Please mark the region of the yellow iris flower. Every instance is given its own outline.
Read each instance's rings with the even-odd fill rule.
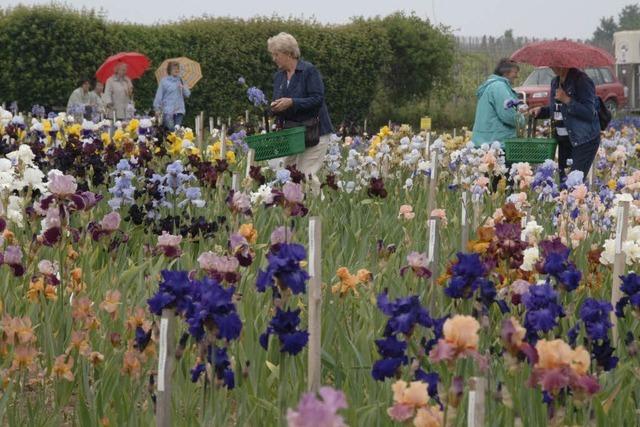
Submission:
[[[226,159],[229,164],[235,164],[236,162],[236,157],[234,152],[232,151],[227,151],[226,154]]]
[[[193,131],[189,129],[190,130],[185,131],[183,137],[183,139],[187,140],[192,141],[194,140],[194,136]]]
[[[120,129],[118,129],[114,132],[113,139],[116,143],[121,143],[124,137],[125,137],[125,133]]]
[[[68,126],[67,129],[67,134],[70,135],[80,136],[81,129],[81,125],[79,124],[73,124],[75,125]]]
[[[139,124],[139,120],[137,119],[132,119],[128,124],[126,129],[128,133],[133,133],[137,131]]]
[[[182,139],[175,135],[176,134],[171,134],[167,139],[171,144],[168,150],[168,153],[174,155],[178,155],[182,152],[183,143]]]

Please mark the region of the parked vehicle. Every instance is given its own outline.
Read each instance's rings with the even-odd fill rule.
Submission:
[[[620,83],[611,69],[607,67],[598,67],[596,68],[586,68],[584,71],[594,82],[596,86],[596,93],[604,102],[607,107],[613,114],[620,108],[624,107],[627,102],[627,93],[628,89]],[[521,93],[526,103],[531,107],[545,106],[548,102],[551,81],[556,76],[551,69],[547,67],[538,67],[527,78],[521,86],[515,88],[516,92]]]

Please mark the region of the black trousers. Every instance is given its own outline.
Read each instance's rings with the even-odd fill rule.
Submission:
[[[560,182],[564,181],[566,178],[567,161],[572,158],[571,171],[578,170],[583,172],[585,180],[597,153],[600,143],[600,138],[598,137],[597,139],[575,147],[572,145],[568,139],[558,141],[558,164],[559,168]]]

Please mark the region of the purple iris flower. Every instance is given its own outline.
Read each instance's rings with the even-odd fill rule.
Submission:
[[[280,351],[292,355],[297,354],[307,345],[309,333],[305,330],[299,330],[298,327],[301,321],[299,315],[301,309],[293,310],[288,309],[285,311],[277,307],[275,316],[271,320],[266,330],[259,338],[261,346],[266,350],[268,347],[268,342],[270,335],[277,335],[280,341]]]

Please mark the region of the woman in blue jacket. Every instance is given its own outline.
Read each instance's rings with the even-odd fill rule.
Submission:
[[[586,178],[600,145],[600,125],[597,111],[598,103],[594,82],[581,70],[574,68],[551,67],[556,76],[552,81],[548,106],[535,108],[530,110],[533,116],[539,118],[552,118],[554,126],[554,136],[558,142],[558,157],[560,180],[563,181],[566,177],[566,169],[569,165],[572,170],[581,170]]]
[[[167,76],[162,79],[159,84],[154,101],[154,108],[157,114],[162,114],[164,127],[168,130],[173,131],[176,126],[181,126],[185,111],[185,107],[184,98],[190,96],[190,91],[180,76],[180,64],[174,61],[170,61],[167,66]]]
[[[305,125],[308,134],[316,134],[316,138],[307,139],[305,152],[285,158],[285,166],[295,165],[306,177],[311,177],[313,191],[319,191],[320,184],[316,174],[322,165],[330,140],[330,136],[333,130],[325,100],[324,85],[320,73],[314,65],[300,58],[300,51],[297,41],[291,34],[281,33],[268,39],[268,49],[278,69],[274,76],[273,102],[271,104],[271,110],[275,115],[280,125],[284,128]],[[313,127],[316,132],[309,132]]]

